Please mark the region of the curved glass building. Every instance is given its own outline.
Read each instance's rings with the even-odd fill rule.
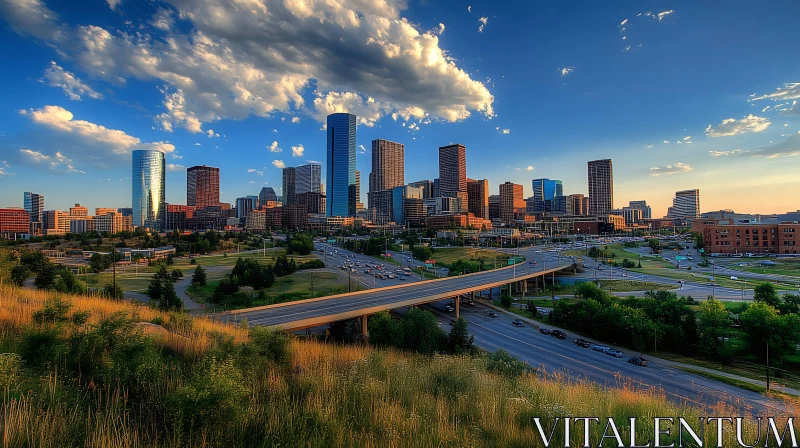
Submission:
[[[336,113],[327,116],[327,162],[326,193],[327,199],[326,216],[356,216],[356,116],[348,113]]]
[[[154,150],[134,150],[132,154],[132,214],[133,226],[143,226],[155,230],[160,230],[160,224],[163,218],[163,208],[165,201],[165,158],[164,153]]]

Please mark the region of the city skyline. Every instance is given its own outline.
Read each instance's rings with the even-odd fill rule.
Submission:
[[[298,166],[325,159],[325,117],[332,112],[349,112],[358,116],[357,167],[366,177],[370,171],[370,142],[380,138],[404,144],[406,153],[406,180],[436,179],[436,149],[457,142],[469,148],[467,176],[489,180],[490,195],[499,195],[499,185],[507,181],[523,185],[524,197],[532,196],[531,178],[562,179],[565,195],[588,193],[584,163],[603,157],[615,161],[614,203],[647,200],[655,216],[665,216],[676,191],[699,188],[703,191],[702,212],[729,208],[748,213],[781,213],[798,207],[770,190],[800,188],[790,162],[800,151],[798,111],[800,61],[780,56],[799,33],[788,26],[799,11],[796,4],[756,6],[736,1],[726,5],[724,21],[713,9],[679,1],[663,7],[619,4],[593,12],[593,22],[579,25],[574,19],[553,20],[568,6],[554,6],[541,17],[554,22],[515,33],[497,32],[518,27],[521,16],[533,15],[535,5],[517,4],[466,7],[452,2],[431,5],[387,3],[386,10],[363,11],[344,3],[367,19],[379,17],[408,28],[409,42],[393,36],[388,43],[401,47],[424,42],[440,75],[410,55],[392,62],[412,76],[396,89],[388,89],[389,76],[368,77],[333,66],[302,75],[287,67],[272,67],[245,51],[227,63],[239,67],[249,63],[273,81],[272,73],[287,74],[296,82],[280,95],[245,82],[250,101],[232,101],[237,79],[192,71],[188,63],[213,50],[195,41],[181,54],[165,44],[167,38],[192,40],[192,32],[203,32],[220,42],[220,49],[245,49],[243,42],[227,40],[201,20],[202,5],[175,7],[162,2],[134,7],[123,2],[113,10],[103,1],[89,2],[90,16],[57,2],[32,1],[30,9],[13,9],[14,1],[0,5],[5,60],[16,69],[3,75],[7,91],[0,134],[0,202],[6,206],[22,206],[23,191],[35,191],[48,197],[47,209],[65,210],[76,201],[93,207],[131,207],[130,152],[136,149],[155,149],[166,153],[166,203],[187,204],[185,167],[201,165],[220,167],[220,202],[234,203],[236,198],[257,194],[264,185],[280,189],[282,166]],[[369,31],[325,21],[325,32],[353,43],[352,54],[343,50],[342,58],[357,58]],[[745,36],[733,36],[735,46],[714,41],[730,21],[758,18],[764,20]],[[538,52],[537,62],[524,62],[524,77],[507,66],[524,55],[519,47]],[[155,55],[154,67],[130,55],[143,48]],[[113,50],[107,55],[88,43],[106,39]],[[307,23],[284,11],[302,32],[313,33]],[[132,28],[139,27],[153,38],[134,40]],[[249,20],[228,8],[220,9],[226,17]],[[206,101],[210,94],[226,99],[217,103]],[[540,45],[546,36],[553,48],[545,50]],[[593,38],[590,48],[583,44],[588,32]],[[409,87],[424,78],[418,93]],[[478,32],[478,17],[489,20]],[[445,51],[455,58],[448,66]],[[553,37],[554,26],[565,31]],[[366,203],[366,187],[359,200]]]

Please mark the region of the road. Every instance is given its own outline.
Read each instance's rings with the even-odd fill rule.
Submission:
[[[479,303],[476,307],[461,306],[461,314],[468,322],[469,331],[475,336],[475,344],[491,352],[502,349],[547,373],[562,373],[574,378],[586,379],[610,387],[625,387],[639,391],[662,392],[673,401],[703,408],[712,408],[721,401],[726,403],[736,411],[731,414],[742,415],[748,412],[773,415],[785,409],[779,401],[766,398],[762,395],[679,370],[656,358],[647,357],[649,366],[643,367],[628,363],[626,359],[638,353],[627,353],[620,359],[590,349],[578,347],[573,341],[580,336],[565,330],[568,339],[559,340],[551,336],[542,334],[531,324],[521,327],[514,327],[511,322],[519,316],[498,311],[498,317],[492,318],[485,315],[486,307]],[[440,303],[424,305],[434,311],[446,332],[449,328],[448,322],[453,316],[445,311],[444,304]],[[556,328],[548,325],[549,330]]]

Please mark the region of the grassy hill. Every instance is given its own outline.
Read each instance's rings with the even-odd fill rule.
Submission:
[[[242,326],[233,326],[175,314],[168,314],[129,303],[4,287],[0,287],[0,385],[3,407],[0,417],[4,446],[140,446],[144,447],[363,446],[536,446],[539,439],[532,417],[579,416],[615,417],[619,423],[631,416],[682,416],[689,419],[702,414],[698,410],[674,404],[659,393],[636,391],[627,383],[610,390],[544,372],[513,377],[491,372],[486,357],[423,356],[361,346],[328,344]],[[636,429],[645,437],[652,434],[652,426],[643,421]],[[736,410],[716,409],[714,415],[740,415]]]

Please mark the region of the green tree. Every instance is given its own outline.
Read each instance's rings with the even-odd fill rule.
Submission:
[[[124,299],[124,294],[122,289],[120,285],[116,285],[116,291],[113,284],[109,283],[110,284],[106,284],[103,290],[103,296],[107,298],[120,300]]]
[[[372,315],[369,319],[368,326],[370,338],[370,343],[378,347],[385,346],[396,346],[402,337],[401,328],[400,324],[387,312],[382,312]]]
[[[288,244],[287,252],[291,254],[296,253],[300,255],[308,255],[312,252],[314,248],[314,244],[312,238],[308,235],[304,233],[296,233],[291,239]]]
[[[55,289],[59,291],[67,293],[82,294],[86,292],[86,286],[68,269],[62,269],[60,272],[60,278],[55,283]]]
[[[777,310],[764,301],[755,302],[744,312],[740,315],[741,327],[745,333],[750,353],[761,358],[765,357],[767,343],[770,343],[770,347],[774,349],[772,341],[773,337],[777,336],[778,324],[778,315]],[[779,359],[778,356],[773,359]]]
[[[39,289],[49,289],[53,287],[55,282],[56,272],[56,268],[54,264],[48,261],[39,268],[38,274],[34,282],[35,286]]]
[[[413,257],[421,261],[424,261],[432,258],[433,252],[431,248],[427,246],[416,246],[411,249]]]
[[[103,254],[96,253],[91,256],[89,261],[89,265],[91,272],[98,273],[103,271],[112,265],[111,257]]]
[[[707,356],[716,357],[719,353],[720,339],[727,336],[730,326],[729,314],[722,302],[713,298],[710,298],[699,305],[697,316],[697,328],[700,340],[699,348],[701,352]]]
[[[162,279],[155,275],[151,280],[149,284],[147,289],[147,293],[151,299],[155,301],[159,301],[162,299],[164,292],[164,287]]]
[[[754,289],[754,301],[759,302],[763,302],[772,307],[777,308],[780,304],[780,299],[776,291],[774,286],[770,283],[765,282],[757,285]]]
[[[400,323],[400,331],[402,336],[398,345],[402,348],[419,352],[425,354],[432,354],[440,350],[443,344],[445,337],[443,330],[437,325],[436,318],[431,312],[417,308],[413,308],[406,313]]]
[[[522,375],[526,369],[526,364],[517,357],[509,354],[504,349],[500,349],[490,355],[487,367],[488,371],[510,378],[516,378]]]
[[[513,299],[511,295],[507,293],[504,292],[501,296],[500,298],[501,306],[506,309],[509,309],[513,304]]]
[[[205,269],[198,265],[195,270],[192,279],[192,284],[202,286],[206,286],[207,282]]]
[[[30,270],[24,265],[15,265],[11,271],[11,280],[14,285],[21,287],[30,274]]]
[[[184,276],[181,270],[179,269],[173,269],[171,273],[171,278],[173,282],[176,281]]]
[[[447,345],[449,352],[457,355],[460,354],[471,354],[474,350],[474,336],[468,333],[467,322],[463,317],[459,317],[454,323],[447,337]]]
[[[163,287],[163,291],[161,299],[159,302],[159,309],[166,311],[181,311],[183,308],[183,304],[182,300],[178,297],[171,282],[165,280]]]

